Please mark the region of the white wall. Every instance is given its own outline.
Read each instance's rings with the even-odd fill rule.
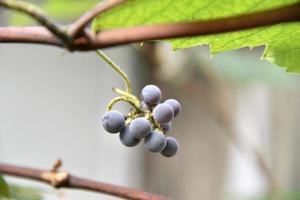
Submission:
[[[117,136],[111,135],[105,132],[98,122],[105,111],[106,105],[114,94],[110,89],[114,86],[123,87],[123,81],[92,52],[88,53],[69,53],[63,50],[51,47],[28,45],[0,44],[0,162],[6,162],[21,165],[46,168],[51,166],[58,157],[64,161],[64,168],[77,175],[117,184],[140,188],[142,180],[141,147],[129,149],[121,145]],[[128,72],[131,77],[137,78],[131,75],[133,70],[131,59],[133,55],[129,48],[109,49],[108,54]],[[66,194],[66,199],[80,199],[87,197],[85,193],[71,192]],[[98,199],[99,195],[90,195],[88,199]]]

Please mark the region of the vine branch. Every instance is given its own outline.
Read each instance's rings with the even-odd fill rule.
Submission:
[[[100,31],[92,40],[88,36],[84,35],[78,37],[67,47],[71,50],[85,51],[92,50],[126,44],[137,42],[165,39],[180,38],[185,37],[207,35],[242,30],[290,22],[296,22],[300,21],[300,2],[292,5],[265,11],[242,15],[219,19],[205,21],[187,22],[168,24],[151,25]],[[0,30],[0,43],[10,42],[29,43],[34,43],[58,46],[65,48],[62,44],[50,34],[42,27],[27,27],[24,33],[24,28],[16,27],[2,27]]]
[[[0,174],[3,174],[17,177],[21,177],[49,184],[57,188],[62,188],[81,189],[90,191],[99,192],[123,198],[135,200],[167,200],[167,198],[162,196],[158,195],[124,187],[105,183],[101,182],[93,181],[72,175],[67,172],[63,172],[48,170],[37,169],[17,166],[0,163]]]
[[[105,11],[117,6],[127,1],[125,0],[106,0],[97,4],[95,7],[88,11],[84,14],[76,21],[69,27],[68,33],[70,36],[71,37],[75,37],[79,35],[83,30],[95,17],[99,15]]]
[[[30,16],[41,24],[45,27],[52,33],[64,42],[69,43],[70,42],[70,38],[66,33],[64,29],[53,21],[50,17],[48,17],[46,13],[38,7],[34,5],[24,1],[18,0],[19,1],[13,0],[0,0],[0,6],[2,6],[9,9],[18,11],[26,14]],[[48,36],[52,37],[54,36],[48,35]]]

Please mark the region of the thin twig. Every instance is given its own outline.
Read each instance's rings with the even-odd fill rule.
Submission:
[[[57,24],[50,18],[47,15],[47,14],[38,7],[34,5],[24,1],[20,0],[0,0],[0,6],[1,6],[14,10],[24,13],[30,16],[41,24],[45,27],[56,36],[63,41],[63,42],[68,43],[70,42],[70,38],[66,33],[63,28],[62,28]]]
[[[137,200],[167,200],[167,198],[162,196],[133,189],[125,187],[99,182],[94,181],[78,177],[77,177],[66,172],[51,172],[51,170],[45,170],[30,168],[22,167],[11,165],[4,164],[0,163],[0,174],[10,175],[12,176],[26,178],[38,181],[49,184],[53,184],[52,181],[56,181],[56,185],[53,185],[57,188],[62,188],[81,189],[90,191],[99,192],[123,198]]]
[[[300,2],[292,5],[266,11],[220,19],[205,21],[176,23],[172,24],[166,24],[142,26],[129,28],[123,28],[112,30],[101,31],[91,43],[87,37],[83,36],[76,39],[69,48],[73,50],[79,50],[83,51],[92,50],[137,42],[141,42],[145,41],[176,38],[205,35],[235,31],[265,26],[273,25],[286,22],[295,22],[300,21]],[[34,43],[44,44],[40,41],[47,41],[47,45],[53,44],[52,45],[64,47],[56,41],[47,33],[41,32],[41,28],[28,28],[26,33],[24,33],[18,28],[9,28],[0,28],[0,42],[11,42]],[[13,35],[6,35],[10,33]]]
[[[83,30],[95,17],[104,12],[125,2],[127,1],[125,0],[105,0],[99,3],[94,7],[90,10],[88,11],[84,14],[76,21],[72,24],[70,26],[68,32],[69,36],[74,38],[75,37],[79,35]]]
[[[100,57],[121,76],[124,81],[126,90],[126,92],[130,94],[132,93],[132,89],[130,80],[125,72],[117,65],[107,56],[105,55],[103,51],[99,50],[98,51],[97,49],[96,54]]]

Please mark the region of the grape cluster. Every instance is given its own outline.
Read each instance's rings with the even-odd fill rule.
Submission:
[[[122,113],[118,111],[112,110],[105,113],[102,120],[102,125],[106,131],[113,134],[120,133],[119,136],[120,140],[124,145],[129,147],[136,146],[143,138],[145,148],[152,152],[160,152],[163,156],[170,157],[175,155],[179,149],[179,142],[173,137],[165,136],[168,131],[170,131],[172,124],[172,120],[181,112],[181,105],[176,99],[169,99],[161,103],[161,91],[156,85],[146,85],[141,92],[141,101],[139,101],[139,108],[136,112],[131,112],[126,116]]]

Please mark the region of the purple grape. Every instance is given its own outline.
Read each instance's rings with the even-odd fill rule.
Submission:
[[[153,85],[147,85],[142,89],[141,96],[142,101],[149,105],[154,105],[158,104],[161,98],[161,92],[160,90],[157,86]]]
[[[181,110],[181,106],[179,102],[177,100],[173,99],[169,99],[164,102],[165,103],[166,103],[170,105],[173,109],[174,113],[174,117],[175,117],[179,114]]]
[[[172,126],[172,123],[170,122],[166,124],[162,124],[160,125],[163,132],[165,132],[165,133],[171,130]]]
[[[165,124],[171,122],[174,117],[174,113],[173,108],[169,105],[170,104],[164,103],[156,106],[153,111],[153,116],[156,121],[161,124]]]
[[[136,145],[141,141],[133,136],[133,135],[130,131],[130,130],[129,126],[125,126],[125,128],[121,131],[119,136],[120,140],[122,143],[123,144],[128,147],[136,146]]]
[[[121,131],[124,128],[125,124],[125,118],[123,114],[121,112],[117,111],[109,111],[105,113],[102,120],[102,124],[105,130],[110,133],[117,133]]]
[[[171,157],[173,156],[178,152],[179,148],[179,144],[177,140],[175,138],[171,137],[167,137],[167,139],[166,137],[167,143],[165,147],[161,152],[161,154],[165,156],[166,157]]]
[[[135,119],[130,123],[130,124],[129,128],[131,133],[135,138],[140,139],[145,138],[150,133],[151,129],[151,125],[149,121],[145,118],[140,117]]]
[[[165,148],[166,144],[166,139],[165,135],[159,132],[155,131],[151,131],[149,135],[145,138],[144,144],[147,149],[152,152],[160,152]]]

